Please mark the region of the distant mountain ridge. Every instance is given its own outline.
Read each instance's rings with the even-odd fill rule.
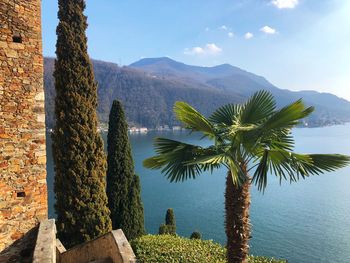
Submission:
[[[350,102],[327,93],[320,93],[313,91],[307,91],[295,92],[279,89],[262,77],[228,64],[219,65],[214,67],[206,67],[192,66],[166,58],[149,58],[140,60],[126,67],[120,67],[113,63],[93,60],[95,78],[99,85],[98,91],[99,101],[98,112],[101,122],[107,122],[111,104],[114,99],[119,99],[123,102],[130,125],[144,126],[151,128],[162,125],[177,125],[172,109],[175,101],[186,101],[205,114],[208,115],[221,105],[229,103],[241,103],[255,91],[263,89],[268,90],[274,94],[280,106],[303,97],[306,104],[316,106],[316,112],[307,120],[313,127],[350,121]],[[51,128],[54,124],[53,112],[55,95],[53,75],[54,65],[54,59],[45,57],[45,71],[44,80],[46,95],[47,126]]]

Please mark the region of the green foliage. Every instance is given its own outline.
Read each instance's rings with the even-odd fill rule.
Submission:
[[[341,168],[349,164],[350,156],[331,154],[297,154],[293,152],[294,142],[291,133],[292,128],[299,124],[302,119],[310,115],[313,111],[313,107],[306,107],[301,100],[297,101],[277,110],[275,101],[272,95],[266,91],[260,91],[255,94],[244,104],[231,104],[220,107],[208,119],[185,102],[177,102],[174,107],[177,118],[186,127],[194,131],[198,131],[212,140],[214,144],[205,148],[200,146],[188,144],[164,138],[155,138],[155,148],[157,155],[144,161],[144,166],[151,169],[161,169],[170,181],[181,181],[191,178],[195,178],[204,171],[208,170],[212,171],[222,165],[227,167],[231,172],[234,184],[239,185],[247,179],[246,171],[241,166],[253,164],[248,170],[255,169],[253,176],[253,182],[257,185],[259,190],[264,190],[267,184],[267,175],[272,172],[281,179],[293,181],[313,175]]]
[[[125,234],[128,238],[130,240],[134,239],[141,236],[145,234],[144,217],[144,210],[142,201],[141,196],[141,188],[139,176],[134,175],[133,181],[130,187],[129,196],[129,206],[124,218],[124,224]],[[127,218],[130,220],[126,223]]]
[[[190,239],[201,239],[202,237],[200,232],[196,231],[195,231],[191,234]]]
[[[156,236],[152,235],[145,235],[131,242],[132,246],[139,263],[154,263],[158,262],[165,263],[204,263],[202,262],[211,263],[226,263],[226,249],[220,245],[213,242],[213,241],[194,239],[189,239],[171,235],[160,235]],[[250,256],[248,260],[249,263],[287,263],[283,260],[278,260],[261,257],[256,257]]]
[[[106,159],[102,139],[97,131],[97,117],[96,113],[97,103],[97,86],[95,82],[92,67],[87,52],[87,39],[85,33],[87,26],[87,20],[83,13],[86,3],[82,0],[73,1],[59,0],[59,24],[57,28],[57,57],[54,74],[56,95],[55,106],[56,125],[52,136],[53,142],[53,153],[55,168],[55,183],[54,187],[56,200],[55,207],[57,215],[57,224],[58,236],[67,248],[95,238],[111,230],[110,212],[107,206],[107,197],[105,191]]]
[[[158,230],[159,235],[163,235],[165,234],[172,235],[176,235],[176,226],[172,225],[161,224],[159,228],[159,232]]]
[[[169,234],[168,233],[167,225],[165,224],[161,224],[159,228],[159,232],[158,230],[159,235]]]
[[[123,108],[119,101],[114,101],[110,112],[108,136],[107,141],[108,156],[107,161],[108,165],[107,174],[107,187],[108,205],[111,212],[111,217],[113,229],[122,229],[127,238],[131,240],[144,234],[144,214],[142,201],[141,201],[139,177],[135,173],[130,144],[127,131],[128,128]]]
[[[174,211],[172,208],[168,208],[170,209],[167,209],[165,220],[165,224],[168,225],[176,226],[175,216]]]
[[[212,171],[223,165],[229,170],[225,196],[227,246],[228,250],[228,262],[245,262],[249,251],[248,243],[250,234],[249,214],[248,212],[250,200],[249,189],[251,182],[255,183],[259,190],[264,191],[267,185],[268,174],[275,174],[278,178],[293,182],[311,175],[315,175],[341,168],[350,163],[350,157],[336,154],[300,154],[294,153],[294,141],[291,133],[292,129],[313,112],[313,107],[306,107],[301,99],[280,109],[276,109],[276,103],[271,93],[266,91],[258,91],[243,104],[229,104],[221,107],[208,118],[185,102],[176,102],[174,108],[177,119],[187,128],[194,132],[198,132],[212,140],[212,145],[205,147],[189,144],[164,138],[155,138],[155,146],[156,156],[146,159],[143,163],[145,167],[152,169],[161,169],[168,179],[176,182],[199,176],[202,172],[208,170]],[[252,179],[248,176],[251,169],[255,169]]]
[[[159,228],[159,233],[160,235],[165,234],[176,235],[176,224],[174,211],[172,208],[168,208],[170,209],[167,209],[165,220],[165,224],[162,224]]]

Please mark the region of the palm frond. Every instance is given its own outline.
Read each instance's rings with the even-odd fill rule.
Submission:
[[[272,130],[279,129],[290,129],[299,124],[300,120],[310,115],[314,110],[313,106],[306,108],[304,104],[301,99],[275,112],[267,121],[262,124],[261,129],[263,132],[268,133]]]
[[[236,186],[240,186],[249,179],[245,171],[242,170],[242,165],[239,165],[235,160],[231,159],[229,159],[228,162],[229,170],[231,173],[233,184]]]
[[[185,128],[191,129],[193,131],[197,131],[201,132],[207,136],[211,137],[211,138],[215,136],[215,133],[212,124],[200,113],[188,104],[184,102],[176,102],[174,106],[174,111],[177,118],[180,121],[184,124]]]
[[[223,126],[230,126],[234,124],[235,123],[241,109],[241,105],[237,104],[228,104],[219,108],[209,117],[209,121],[218,125]]]
[[[155,150],[157,154],[156,156],[144,160],[143,164],[146,168],[155,169],[162,169],[162,173],[164,173],[170,181],[183,181],[190,178],[194,178],[199,175],[203,171],[217,169],[225,160],[222,152],[218,153],[213,146],[211,147],[205,148],[198,146],[184,143],[164,138],[155,138]]]
[[[263,152],[258,165],[253,175],[252,179],[252,183],[253,183],[258,186],[258,190],[260,191],[265,189],[267,185],[267,178],[269,170],[269,161],[268,157],[269,155],[269,151],[266,150]]]
[[[268,172],[273,173],[280,178],[280,182],[283,179],[292,182],[299,181],[300,177],[304,179],[309,176],[322,174],[325,172],[330,172],[346,166],[350,164],[350,157],[348,156],[336,154],[299,154],[279,149],[275,150],[265,150],[258,159],[259,163],[253,177],[253,182],[257,185],[259,190],[264,190],[267,183],[267,176]]]
[[[247,172],[245,168],[248,163],[253,165],[248,171],[255,169],[252,180],[262,192],[266,188],[269,173],[275,174],[281,180],[288,180],[293,182],[306,177],[336,170],[350,164],[350,156],[334,154],[298,154],[293,152],[294,142],[291,131],[302,119],[308,116],[313,112],[314,108],[305,106],[301,99],[276,111],[276,105],[271,93],[264,91],[256,92],[244,105],[229,104],[221,107],[212,114],[209,120],[185,102],[176,102],[174,108],[175,115],[185,126],[193,131],[200,131],[203,135],[215,140],[214,145],[206,148],[163,138],[156,138],[155,143],[156,156],[144,160],[144,166],[151,169],[162,169],[162,171],[170,181],[181,181],[191,178],[196,178],[202,171],[212,171],[223,165],[230,170],[234,184],[238,185],[247,180]]]
[[[335,154],[313,154],[303,155],[297,155],[293,154],[294,157],[299,160],[300,156],[303,157],[307,156],[310,160],[310,162],[306,162],[304,165],[303,169],[305,170],[307,174],[316,175],[321,174],[325,172],[331,172],[341,168],[343,168],[350,164],[350,157],[345,155]]]
[[[245,124],[255,124],[269,117],[274,111],[276,107],[275,101],[271,93],[264,90],[262,90],[257,92],[242,106],[242,110],[240,112],[240,123]]]

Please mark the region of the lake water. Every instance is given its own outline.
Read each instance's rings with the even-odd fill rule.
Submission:
[[[258,192],[254,186],[252,190],[251,220],[253,225],[253,230],[251,242],[251,253],[255,255],[263,255],[287,259],[292,263],[350,263],[350,166],[336,172],[308,178],[297,183],[283,182],[281,186],[276,178],[271,176],[265,194]],[[159,226],[164,220],[166,209],[172,207],[175,211],[178,235],[189,236],[193,231],[197,230],[201,232],[204,239],[212,239],[217,242],[225,244],[224,223],[224,186],[226,170],[222,169],[211,174],[204,174],[196,179],[181,183],[169,183],[159,172],[146,169],[142,167],[142,161],[153,154],[152,142],[154,137],[159,136],[205,145],[209,142],[205,140],[200,140],[200,136],[196,135],[189,136],[187,132],[167,132],[160,133],[152,132],[146,135],[130,135],[131,139],[136,171],[140,175],[142,186],[142,194],[145,211],[145,220],[147,232],[156,234]],[[304,153],[338,153],[350,155],[350,124],[341,126],[307,129],[296,129],[294,133],[296,141],[296,151]],[[53,165],[51,153],[51,142],[48,135],[48,176],[50,217],[54,217],[53,204]]]

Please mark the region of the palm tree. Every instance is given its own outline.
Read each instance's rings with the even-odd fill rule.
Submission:
[[[289,180],[295,183],[298,179],[335,170],[345,166],[350,163],[350,157],[337,154],[298,154],[293,152],[294,142],[291,132],[292,128],[298,125],[302,119],[311,114],[315,110],[311,107],[306,108],[301,99],[281,109],[276,109],[276,104],[272,95],[266,91],[259,91],[243,104],[228,104],[216,110],[208,119],[184,102],[176,102],[174,108],[177,119],[188,129],[194,132],[200,132],[214,143],[208,147],[197,146],[163,138],[155,138],[155,148],[157,155],[144,161],[144,166],[151,169],[162,169],[162,171],[171,182],[177,182],[196,177],[204,171],[211,171],[222,166],[228,169],[225,194],[225,224],[227,239],[227,258],[229,263],[246,263],[249,251],[249,243],[251,227],[249,221],[250,189],[251,184],[255,184],[260,191],[264,191],[267,184],[268,175],[274,174],[281,180]]]

